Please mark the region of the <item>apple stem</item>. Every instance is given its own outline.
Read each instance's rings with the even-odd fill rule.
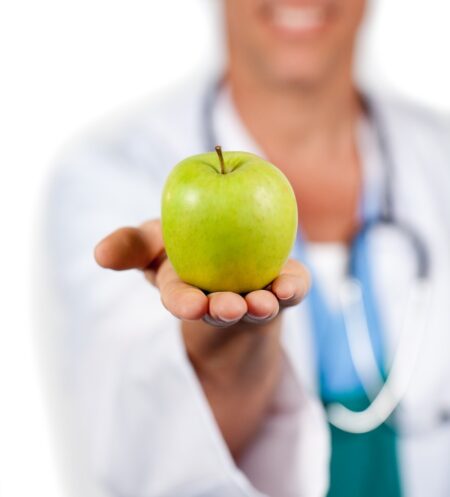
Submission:
[[[226,174],[225,171],[225,167],[224,160],[222,152],[222,149],[220,145],[215,146],[215,150],[219,158],[220,166],[221,170],[221,174]]]

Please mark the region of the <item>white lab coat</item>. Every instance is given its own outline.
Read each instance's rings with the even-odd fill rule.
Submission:
[[[283,497],[319,497],[325,495],[328,482],[329,440],[324,414],[315,397],[315,365],[307,307],[284,311],[283,336],[285,347],[285,365],[282,383],[261,432],[236,466],[227,450],[205,398],[185,354],[177,321],[162,307],[158,294],[138,272],[113,273],[97,268],[92,256],[94,244],[104,235],[122,225],[134,225],[159,216],[161,188],[171,167],[183,158],[205,150],[202,110],[206,84],[187,84],[181,92],[140,108],[137,112],[95,131],[61,159],[51,183],[46,230],[46,252],[53,303],[61,310],[57,326],[61,340],[61,376],[68,401],[66,413],[79,460],[70,464],[81,469],[76,484],[91,482],[82,488],[110,497],[258,496]],[[402,422],[412,428],[422,426],[421,433],[401,438],[400,459],[406,497],[450,496],[450,422],[444,422],[450,410],[450,314],[448,307],[450,286],[450,134],[441,121],[406,105],[379,100],[377,104],[385,119],[397,164],[395,195],[398,215],[408,220],[425,239],[432,256],[433,304],[426,343],[406,399]],[[388,322],[390,351],[395,347],[396,323],[410,272],[411,258],[401,246],[396,250],[381,250],[377,256],[377,293]],[[214,111],[215,130],[224,148],[255,148],[233,111],[220,110],[220,103]]]

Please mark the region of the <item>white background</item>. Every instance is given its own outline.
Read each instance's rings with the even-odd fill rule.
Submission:
[[[61,497],[64,493],[50,426],[45,387],[41,372],[43,355],[39,350],[33,323],[31,291],[32,257],[43,187],[51,164],[60,147],[92,122],[145,96],[180,81],[185,77],[212,64],[218,41],[211,7],[217,0],[4,0],[0,4],[0,335],[0,497],[46,496]],[[441,111],[450,111],[450,29],[450,4],[444,0],[371,0],[373,14],[361,59],[364,77]]]

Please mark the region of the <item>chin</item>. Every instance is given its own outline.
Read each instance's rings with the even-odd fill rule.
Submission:
[[[274,84],[287,87],[296,86],[294,87],[312,88],[317,87],[327,80],[330,73],[334,65],[332,61],[327,61],[313,57],[308,58],[302,57],[298,57],[293,60],[279,60],[271,64],[267,64],[267,59],[264,71],[267,78]]]

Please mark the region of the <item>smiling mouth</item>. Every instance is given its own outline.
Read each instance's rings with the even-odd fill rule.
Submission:
[[[265,3],[265,15],[266,19],[274,29],[283,34],[290,36],[301,36],[310,35],[326,27],[330,16],[330,10],[328,4],[302,5],[295,5],[278,1],[270,1]]]

